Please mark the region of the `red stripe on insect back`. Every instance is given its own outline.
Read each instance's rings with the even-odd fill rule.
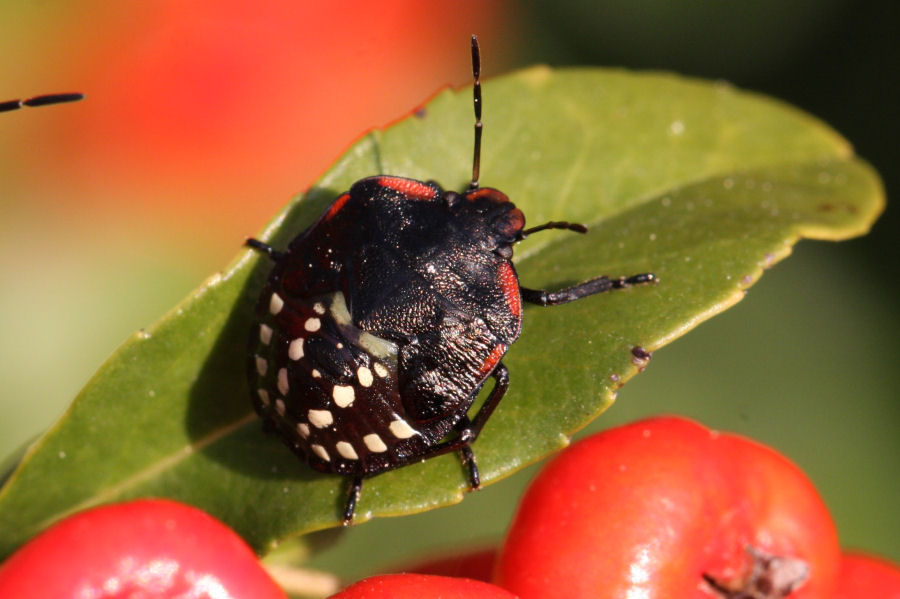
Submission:
[[[426,200],[433,199],[437,196],[435,188],[423,182],[400,177],[383,176],[376,179],[378,185],[397,191],[410,198]]]
[[[329,220],[337,214],[350,198],[350,193],[344,193],[336,199],[333,203],[329,208],[324,217],[324,220]]]
[[[504,344],[498,344],[493,349],[482,365],[479,371],[480,376],[485,376],[492,372],[506,352],[508,348],[508,346]]]
[[[472,191],[470,191],[465,194],[465,198],[469,201],[471,201],[482,198],[487,197],[498,203],[507,202],[509,201],[508,196],[502,192],[492,188],[485,187]]]
[[[497,279],[506,300],[507,306],[511,314],[518,318],[522,317],[522,302],[519,284],[517,276],[512,266],[509,262],[504,262],[499,265],[497,273]]]

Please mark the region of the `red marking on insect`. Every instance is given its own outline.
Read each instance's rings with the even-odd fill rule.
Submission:
[[[334,201],[324,216],[324,220],[329,220],[337,214],[350,198],[350,193],[344,193]]]
[[[487,197],[498,203],[503,202],[508,202],[509,198],[501,192],[495,189],[486,187],[467,192],[465,196],[467,200],[472,201],[482,198]]]
[[[493,349],[482,365],[479,372],[481,376],[486,376],[491,372],[492,372],[505,354],[508,348],[508,346],[504,344],[498,344]]]
[[[520,318],[522,314],[522,301],[518,279],[512,265],[507,262],[503,262],[498,266],[497,279],[500,284],[510,312]]]
[[[378,185],[397,191],[407,196],[411,196],[418,199],[427,200],[436,198],[436,190],[431,186],[425,183],[407,178],[388,176],[384,176],[377,179]]]

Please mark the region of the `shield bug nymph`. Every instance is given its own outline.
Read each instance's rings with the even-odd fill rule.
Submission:
[[[343,514],[344,524],[352,521],[364,478],[448,452],[459,451],[473,489],[481,484],[472,445],[508,389],[510,377],[502,359],[521,332],[524,302],[545,306],[562,304],[607,291],[656,281],[652,273],[616,278],[601,276],[557,292],[521,287],[511,259],[514,244],[539,231],[556,228],[586,233],[584,225],[553,221],[526,230],[524,214],[500,190],[479,186],[482,123],[479,45],[474,35],[471,44],[475,133],[472,181],[463,192],[445,191],[436,183],[380,174],[360,180],[336,199],[318,220],[281,251],[252,238],[246,244],[266,254],[275,264],[259,299],[250,342],[248,369],[251,396],[256,411],[289,447],[317,471],[345,475],[352,480]],[[482,405],[470,419],[468,411],[489,377],[495,384]]]

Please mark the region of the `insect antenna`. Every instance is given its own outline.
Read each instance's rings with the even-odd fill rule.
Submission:
[[[476,35],[472,35],[471,46],[472,68],[474,81],[473,90],[473,104],[475,117],[474,134],[473,170],[471,182],[469,186],[469,190],[476,190],[479,186],[481,144],[483,124],[481,120],[482,112],[482,98],[480,76],[481,65],[479,45]]]
[[[573,223],[561,221],[552,221],[541,225],[520,231],[516,238],[517,241],[520,241],[532,234],[540,231],[552,229],[558,229],[567,230],[582,234],[587,233],[588,229],[585,225],[578,223]]]
[[[82,100],[85,96],[80,93],[58,93],[54,94],[49,94],[41,95],[29,98],[23,100],[17,99],[0,102],[0,112],[12,111],[25,107],[36,107],[53,104],[72,102]]]

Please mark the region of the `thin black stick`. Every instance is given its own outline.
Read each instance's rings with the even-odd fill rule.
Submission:
[[[57,93],[55,94],[45,94],[22,100],[18,99],[0,102],[0,112],[11,111],[19,109],[23,107],[38,107],[47,105],[71,102],[82,100],[85,96],[80,93]]]

